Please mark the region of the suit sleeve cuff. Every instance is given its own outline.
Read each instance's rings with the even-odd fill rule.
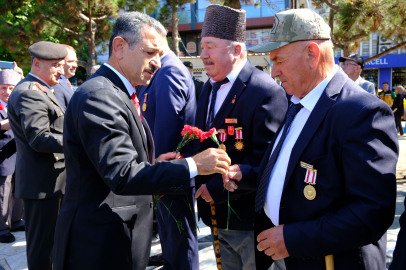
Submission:
[[[189,168],[190,178],[193,178],[198,175],[198,171],[197,166],[194,160],[192,159],[194,158],[188,157],[190,158],[186,158],[186,160],[188,164]]]

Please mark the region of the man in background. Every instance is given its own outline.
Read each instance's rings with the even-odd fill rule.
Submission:
[[[15,196],[24,200],[24,205],[26,232],[28,269],[33,270],[52,269],[50,254],[53,246],[55,226],[65,188],[65,167],[62,143],[62,139],[64,119],[64,111],[54,94],[53,86],[57,85],[64,70],[64,60],[68,53],[64,46],[52,42],[40,41],[30,46],[28,50],[32,56],[31,72],[14,89],[9,97],[8,108],[8,114],[17,147],[16,170],[15,174],[16,184]]]
[[[347,57],[340,57],[338,61],[343,63],[341,66],[345,73],[362,88],[371,94],[376,95],[375,91],[375,87],[374,84],[364,79],[360,76],[361,73],[364,68],[365,64],[363,57],[357,54],[353,54]]]
[[[191,63],[192,62],[186,61],[182,63],[186,66],[192,77],[195,88],[195,92],[196,102],[198,102],[198,98],[200,94],[202,87],[204,84],[203,82],[198,79],[196,79],[193,75],[193,64]]]
[[[396,93],[393,91],[389,89],[389,85],[388,82],[383,82],[382,86],[383,90],[384,91],[378,92],[378,97],[381,99],[391,107],[393,104],[394,100],[396,97]]]
[[[16,158],[16,147],[13,133],[10,127],[7,112],[7,104],[10,95],[15,86],[21,79],[21,75],[13,70],[2,70],[0,74],[0,141],[0,209],[2,217],[0,220],[0,243],[10,243],[15,241],[15,236],[10,232],[17,231],[24,231],[25,229],[24,221],[22,220],[23,212],[23,200],[15,197],[13,192],[14,182],[13,174],[15,170]]]
[[[101,66],[99,65],[94,65],[93,67],[92,65],[90,76],[94,74]]]
[[[78,66],[77,63],[77,57],[74,48],[68,45],[63,44],[63,45],[69,53],[65,58],[64,71],[64,75],[62,75],[58,84],[54,86],[55,92],[55,96],[57,97],[58,101],[62,108],[66,111],[67,106],[74,92],[74,90],[69,80],[71,77],[75,76],[75,73]]]
[[[395,87],[395,90],[396,96],[393,102],[392,109],[395,118],[395,122],[397,130],[399,131],[400,135],[398,138],[400,140],[404,140],[403,134],[404,134],[403,128],[401,123],[402,117],[404,113],[404,91],[403,87],[399,85],[400,86]]]
[[[163,54],[160,58],[161,68],[157,70],[148,86],[141,87],[137,92],[142,110],[141,114],[147,121],[154,139],[155,151],[155,157],[175,150],[182,137],[181,132],[185,125],[194,126],[196,107],[195,86],[189,72],[179,59],[170,49],[165,38],[163,46]],[[186,195],[166,195],[160,199],[167,207],[171,206],[170,211],[183,225],[183,230],[179,231],[177,225],[169,215],[168,211],[162,203],[158,203],[156,213],[159,236],[161,242],[164,270],[183,270],[199,268],[198,249],[196,225],[194,210],[194,198],[195,190],[193,186]],[[180,151],[184,158],[192,157],[191,143]],[[159,264],[159,256],[150,257],[150,264]],[[193,208],[192,212],[189,207]]]

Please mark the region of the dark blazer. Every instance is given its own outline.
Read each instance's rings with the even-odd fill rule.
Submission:
[[[225,143],[227,152],[233,164],[239,164],[244,175],[258,167],[265,151],[283,119],[287,109],[287,101],[285,91],[267,74],[255,68],[248,60],[238,76],[220,109],[216,115],[212,125],[217,129],[225,129],[229,126],[242,127],[244,148],[241,152],[235,149],[235,135],[229,136]],[[229,230],[253,230],[255,193],[256,189],[256,177],[249,182],[245,185],[239,185],[239,189],[234,192],[230,193],[230,204],[237,213],[240,220],[232,213],[229,224]],[[226,229],[227,219],[227,194],[224,190],[221,174],[217,174],[209,176],[196,176],[196,189],[202,184],[206,184],[208,190],[216,205],[216,211],[218,228]],[[210,94],[212,87],[209,80],[204,85],[199,99],[195,122],[197,127],[204,130],[206,121]],[[210,205],[200,197],[196,200],[199,208],[198,214],[206,225],[211,226],[211,216]],[[216,144],[210,139],[206,139],[202,144],[199,139],[194,141],[194,154],[209,148],[217,148]],[[237,119],[237,124],[224,123],[226,118]]]
[[[402,94],[397,94],[395,99],[394,99],[392,107],[392,112],[396,107],[397,109],[394,114],[396,116],[403,116],[404,112],[404,104],[403,102],[404,98],[404,94],[400,93]]]
[[[155,151],[155,156],[157,157],[162,154],[176,150],[177,144],[182,140],[181,131],[184,125],[189,125],[194,126],[196,107],[195,89],[193,81],[188,70],[174,53],[170,52],[161,61],[161,68],[156,73],[148,86],[143,86],[137,93],[142,108],[144,102],[145,94],[147,94],[146,111],[142,111],[142,115],[147,121],[154,139]],[[181,151],[183,156],[187,157],[191,156],[191,146],[188,151]]]
[[[16,158],[16,146],[13,133],[11,129],[9,130],[0,130],[0,151],[1,149],[0,156],[0,176],[7,176],[13,174],[15,170]],[[4,110],[0,110],[0,120],[4,120],[8,119],[7,112]]]
[[[393,222],[395,210],[396,190],[395,172],[398,155],[398,144],[392,112],[388,105],[362,89],[355,83],[340,69],[327,86],[309,117],[293,148],[288,165],[280,206],[279,222],[284,225],[283,234],[289,257],[284,259],[287,269],[313,270],[326,269],[324,256],[334,254],[335,270],[378,270],[385,269],[386,231]],[[303,193],[306,170],[300,166],[300,161],[313,165],[317,172],[315,189],[317,194],[314,200],[307,200]],[[273,226],[263,209],[256,213],[255,224],[255,235]],[[256,249],[256,261],[257,269],[268,269],[272,262],[271,258]],[[259,180],[270,157],[276,135],[265,154],[258,173]]]
[[[393,253],[393,260],[389,268],[389,270],[402,270],[406,269],[406,255],[405,257],[406,251],[406,213],[404,212],[401,216],[399,220],[400,225],[400,229],[397,240],[395,249]],[[405,198],[404,204],[406,210],[406,200]]]
[[[64,110],[65,112],[71,98],[74,93],[74,92],[68,84],[62,79],[60,79],[60,83],[54,86],[53,87],[55,91],[55,95],[59,103]]]
[[[192,183],[190,179],[188,166],[186,160],[178,160],[151,165],[148,161],[150,157],[149,150],[152,146],[149,128],[144,120],[142,125],[134,105],[122,81],[109,67],[102,66],[92,77],[79,87],[68,106],[65,122],[64,145],[67,170],[67,186],[62,207],[57,221],[53,254],[54,269],[146,269],[150,252],[152,229],[152,195],[160,194],[187,193]]]
[[[39,80],[29,74],[24,79],[19,82],[10,95],[8,103],[8,115],[11,127],[14,135],[17,148],[16,167],[16,197],[26,199],[39,199],[58,196],[64,194],[66,176],[62,143],[62,139],[64,116],[64,111],[61,107],[52,91]],[[35,84],[39,83],[46,92],[42,92]]]

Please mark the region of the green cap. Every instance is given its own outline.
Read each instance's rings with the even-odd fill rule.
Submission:
[[[259,45],[249,49],[251,51],[261,53],[275,50],[296,41],[317,40],[327,40],[331,38],[331,29],[325,22],[323,18],[314,11],[309,9],[293,9],[285,11],[276,14],[274,24],[268,41]]]

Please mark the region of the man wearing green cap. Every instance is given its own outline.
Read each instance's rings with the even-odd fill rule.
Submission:
[[[255,232],[257,242],[256,261],[257,269],[330,270],[332,258],[334,270],[362,269],[374,270],[385,269],[386,231],[392,223],[395,211],[396,189],[395,171],[398,154],[398,143],[391,109],[383,102],[365,91],[344,73],[334,62],[333,45],[330,38],[330,28],[318,14],[308,9],[282,11],[275,15],[275,22],[268,42],[251,49],[255,52],[270,52],[270,58],[273,62],[272,77],[278,77],[286,91],[291,96],[291,103],[284,122],[275,135],[263,159],[258,171],[243,173],[232,165],[224,181],[226,188],[230,177],[238,186],[258,175],[255,205]],[[234,190],[233,182],[230,191]]]
[[[31,72],[14,89],[9,98],[8,105],[8,114],[12,130],[14,134],[17,148],[16,173],[16,185],[15,196],[24,200],[28,269],[33,270],[52,269],[50,256],[53,245],[56,220],[58,216],[60,204],[65,190],[65,168],[62,141],[64,118],[64,111],[60,105],[54,93],[53,86],[58,84],[64,68],[64,59],[67,54],[66,50],[62,45],[51,42],[41,41],[30,46],[28,50],[32,56]]]

